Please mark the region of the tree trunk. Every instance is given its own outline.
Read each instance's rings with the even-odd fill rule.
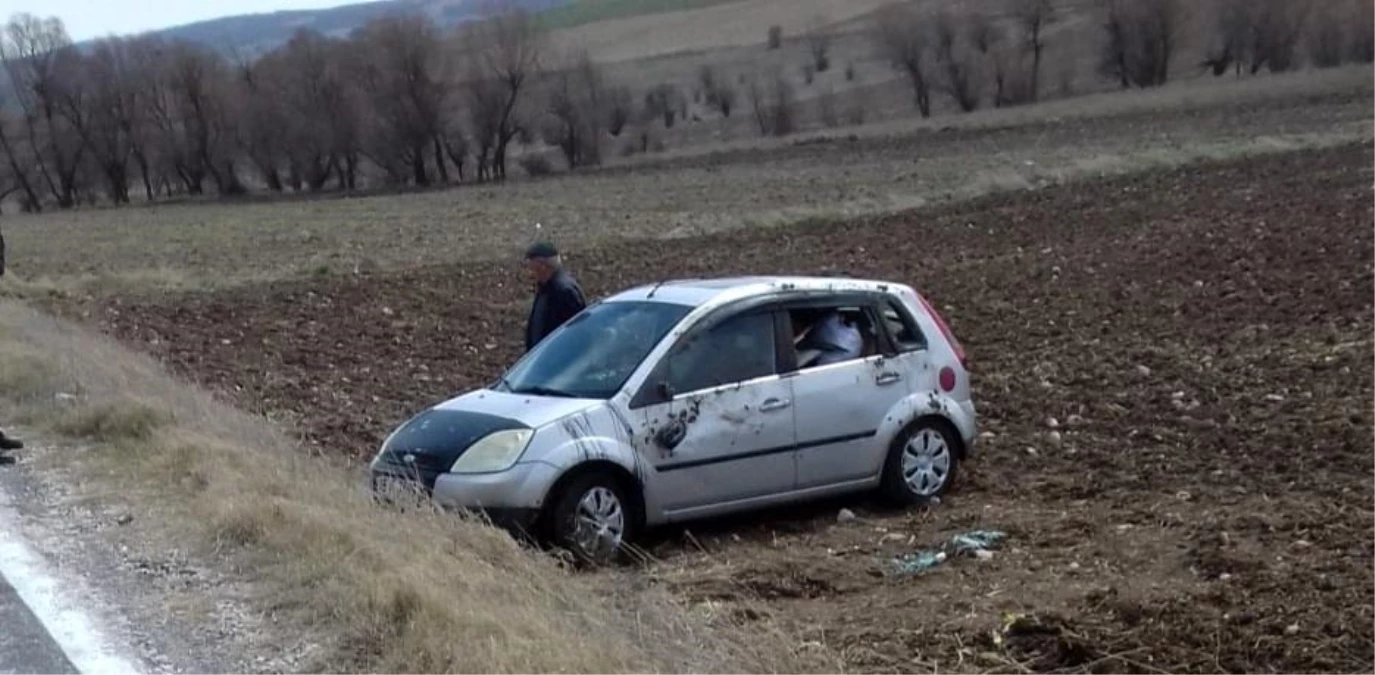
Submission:
[[[433,154],[439,177],[441,183],[447,184],[450,179],[447,167],[442,144],[440,139],[437,135],[433,140]]]
[[[25,199],[41,211],[41,207],[34,189],[28,178],[27,174],[21,170],[8,139],[0,128],[0,146],[5,152],[12,170],[14,174],[25,194]]]
[[[413,179],[416,186],[427,186],[430,182],[427,174],[424,154],[424,143],[415,145],[411,150],[411,160]]]
[[[133,154],[139,166],[147,200],[151,203],[155,200],[154,188],[150,177],[149,164],[146,157],[140,150]]]

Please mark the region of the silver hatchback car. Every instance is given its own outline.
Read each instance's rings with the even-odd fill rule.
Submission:
[[[432,407],[403,424],[387,438],[371,465],[372,488],[383,497],[396,487],[422,490],[441,505],[484,511],[495,522],[520,529],[596,563],[612,560],[644,527],[872,489],[896,504],[919,503],[947,490],[976,439],[976,415],[962,349],[938,313],[910,287],[894,283],[823,277],[751,277],[667,282],[628,290],[595,303],[537,345],[493,384]],[[853,349],[839,358],[797,346],[809,319],[837,317],[854,338]]]

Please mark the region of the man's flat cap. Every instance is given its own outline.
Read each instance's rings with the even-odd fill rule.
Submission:
[[[525,259],[552,258],[559,255],[558,251],[552,243],[545,241],[541,241],[530,245],[526,250]]]

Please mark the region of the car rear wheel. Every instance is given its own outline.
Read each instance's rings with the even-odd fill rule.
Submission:
[[[552,543],[569,551],[582,563],[600,565],[615,563],[623,553],[624,545],[634,536],[637,521],[629,496],[613,476],[602,472],[592,472],[573,478],[559,493],[554,502],[550,514],[550,536]]]
[[[886,501],[903,506],[923,503],[944,493],[954,481],[959,463],[959,437],[948,423],[942,420],[927,418],[913,423],[896,438],[890,450],[885,464],[881,490]]]

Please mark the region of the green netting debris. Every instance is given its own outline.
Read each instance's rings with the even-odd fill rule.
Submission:
[[[953,536],[936,549],[924,549],[895,557],[890,563],[894,573],[900,576],[920,575],[945,562],[951,553],[986,558],[991,556],[991,551],[997,548],[1006,538],[1006,533],[994,530],[975,530]]]

